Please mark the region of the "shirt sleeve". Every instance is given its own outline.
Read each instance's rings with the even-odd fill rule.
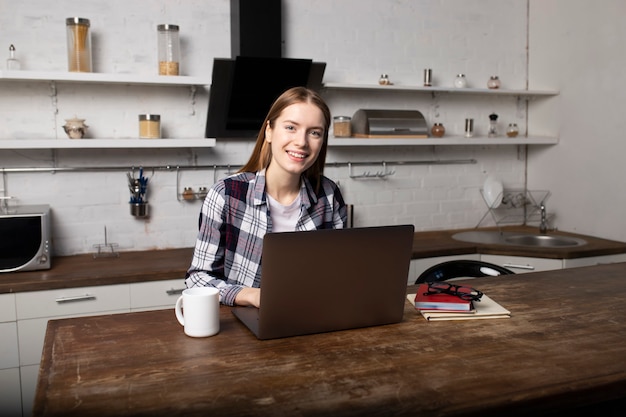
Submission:
[[[224,270],[225,256],[225,218],[226,202],[222,187],[217,185],[210,188],[201,210],[199,220],[199,230],[196,241],[191,265],[187,272],[185,282],[187,288],[205,286],[214,287],[220,290],[220,301],[226,305],[234,305],[235,298],[244,286],[227,283]]]

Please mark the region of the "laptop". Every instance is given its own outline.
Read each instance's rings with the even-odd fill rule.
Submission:
[[[414,225],[395,225],[390,226],[321,230],[297,232],[269,233],[265,235],[263,246],[260,308],[233,306],[232,313],[251,330],[258,339],[271,339],[397,323],[403,319],[409,268],[412,252]]]

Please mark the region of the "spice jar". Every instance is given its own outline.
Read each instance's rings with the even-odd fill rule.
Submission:
[[[150,114],[140,114],[139,117],[139,137],[151,139],[156,138],[160,138],[161,134],[160,115]]]
[[[510,137],[517,137],[519,130],[517,124],[513,123],[510,123],[508,126],[506,133],[507,136]]]
[[[347,116],[337,116],[333,118],[333,133],[335,137],[351,137],[351,118]]]
[[[180,50],[179,29],[178,25],[165,24],[157,25],[158,37],[158,49],[159,75],[180,75]]]
[[[89,19],[76,17],[66,19],[67,46],[68,50],[68,70],[71,72],[92,72],[92,67],[91,42],[90,25]]]
[[[487,87],[490,89],[496,89],[500,88],[501,84],[500,80],[499,80],[498,76],[491,76],[487,83]]]
[[[432,86],[432,69],[424,69],[424,77],[423,84],[425,87],[429,87]]]
[[[497,123],[498,115],[494,113],[493,113],[489,115],[490,122],[489,120],[488,138],[489,137],[496,137],[498,136],[497,129]]]
[[[440,123],[434,123],[434,124],[431,129],[431,132],[433,136],[439,138],[444,136],[445,132],[445,127]]]
[[[21,67],[20,62],[15,56],[15,52],[16,50],[13,44],[11,44],[9,48],[9,57],[7,60],[6,65],[6,69],[9,70],[20,70]]]
[[[387,74],[381,74],[380,78],[379,79],[379,84],[382,85],[389,85],[391,84]]]
[[[463,88],[467,87],[467,80],[464,74],[458,74],[455,79],[454,82],[454,86],[457,88]]]
[[[466,118],[465,121],[465,137],[469,138],[472,137],[473,137],[473,119],[471,118]]]
[[[190,187],[185,187],[182,195],[184,200],[193,200],[195,199],[195,195],[193,189]]]

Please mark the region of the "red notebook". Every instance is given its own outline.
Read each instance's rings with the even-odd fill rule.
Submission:
[[[446,294],[433,294],[425,295],[428,291],[428,284],[420,284],[415,298],[415,308],[421,310],[435,310],[458,311],[473,311],[473,306],[471,300],[464,300],[457,296]]]

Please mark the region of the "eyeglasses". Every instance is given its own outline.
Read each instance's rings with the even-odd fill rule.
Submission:
[[[471,287],[455,285],[444,282],[427,282],[428,288],[424,295],[445,294],[456,296],[464,300],[471,301],[480,301],[483,294],[482,292]]]

